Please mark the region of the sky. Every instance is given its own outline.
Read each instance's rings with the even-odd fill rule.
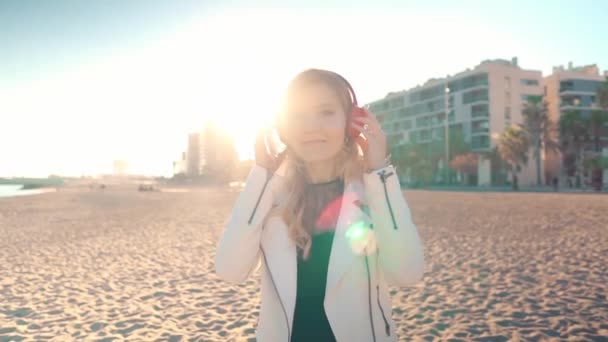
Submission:
[[[429,78],[454,74],[488,59],[518,57],[520,66],[550,74],[552,67],[573,61],[575,65],[598,64],[601,70],[608,70],[608,46],[604,39],[608,34],[608,1],[512,1],[499,3],[483,1],[323,1],[289,2],[256,1],[254,5],[233,1],[107,0],[103,1],[61,0],[54,1],[0,0],[0,177],[22,176],[45,177],[51,174],[70,176],[93,175],[112,172],[113,160],[128,160],[130,173],[171,176],[173,162],[186,150],[188,132],[200,131],[205,120],[214,120],[235,137],[241,158],[252,158],[255,130],[269,123],[278,106],[288,80],[301,70],[312,67],[334,70],[344,75],[353,84],[361,103],[370,102],[396,91],[422,84]]]

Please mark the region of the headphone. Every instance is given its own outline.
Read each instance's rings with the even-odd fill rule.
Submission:
[[[329,71],[334,75],[343,81],[347,87],[350,95],[351,101],[351,112],[347,114],[347,123],[346,128],[348,137],[354,139],[360,135],[360,131],[353,127],[352,126],[352,121],[356,118],[361,117],[365,117],[367,114],[364,108],[359,106],[358,103],[355,92],[351,84],[347,81],[345,77],[337,73]]]
[[[352,86],[345,77],[335,72],[326,70],[315,69],[311,69],[310,72],[323,72],[328,73],[334,76],[342,81],[346,87],[349,93],[350,103],[350,107],[351,109],[349,113],[347,113],[347,117],[345,131],[347,139],[354,139],[359,136],[361,132],[356,128],[352,127],[352,123],[355,118],[367,116],[366,110],[362,107],[359,106],[355,92]],[[277,125],[277,131],[280,139],[283,143],[287,142],[281,132],[280,125]],[[279,121],[277,119],[277,124]]]

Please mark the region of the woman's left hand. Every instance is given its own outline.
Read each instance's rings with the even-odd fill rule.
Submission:
[[[387,141],[385,133],[383,132],[379,123],[375,115],[366,109],[364,109],[367,115],[363,117],[357,117],[353,119],[352,125],[358,129],[362,134],[356,138],[357,143],[361,146],[364,156],[365,164],[369,171],[379,169],[387,165],[386,159],[387,157]]]

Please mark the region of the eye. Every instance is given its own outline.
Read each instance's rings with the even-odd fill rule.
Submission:
[[[335,111],[327,109],[326,110],[322,110],[321,113],[324,116],[333,116],[335,113]]]

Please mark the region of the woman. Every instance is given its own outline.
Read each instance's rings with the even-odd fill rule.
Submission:
[[[257,334],[257,341],[397,341],[388,286],[411,286],[423,276],[424,262],[421,242],[402,194],[394,167],[387,160],[386,138],[373,114],[357,106],[354,91],[343,77],[330,71],[311,69],[296,76],[287,89],[285,109],[278,115],[277,130],[287,150],[277,156],[267,151],[263,135],[258,136],[255,149],[256,162],[237,201],[217,249],[216,258],[216,272],[223,279],[236,283],[242,283],[260,262],[262,268],[261,303]]]

